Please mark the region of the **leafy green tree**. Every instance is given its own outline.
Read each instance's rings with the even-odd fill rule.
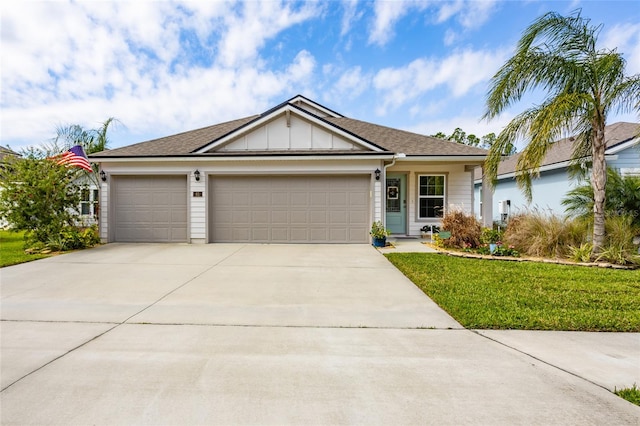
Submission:
[[[74,219],[80,200],[80,187],[70,184],[77,176],[80,169],[76,168],[68,168],[45,157],[44,152],[31,149],[24,153],[22,158],[10,156],[5,158],[0,179],[0,216],[9,222],[13,229],[27,231],[26,238],[32,242],[38,241],[46,244],[53,236],[61,234],[65,228],[74,226]]]
[[[605,213],[609,216],[631,215],[635,226],[640,227],[640,176],[622,176],[613,169],[608,168],[607,175]],[[562,201],[568,214],[577,217],[589,220],[593,219],[593,214],[594,196],[591,184],[587,183],[570,190]]]
[[[625,76],[625,60],[617,50],[597,49],[598,36],[602,26],[593,26],[588,19],[582,18],[579,10],[566,17],[552,11],[535,20],[524,32],[518,43],[515,54],[500,68],[491,80],[486,102],[487,108],[483,118],[491,120],[521,99],[525,93],[536,90],[546,93],[544,100],[520,113],[506,126],[490,149],[484,170],[492,181],[496,182],[498,166],[509,145],[521,139],[528,143],[518,159],[516,181],[528,199],[532,198],[532,178],[539,176],[539,168],[551,144],[567,133],[576,135],[573,144],[573,157],[576,161],[590,155],[593,162],[591,181],[594,195],[593,226],[593,252],[598,255],[605,241],[605,200],[606,196],[605,127],[608,114],[613,110],[621,112],[640,111],[640,75]]]
[[[473,134],[467,134],[460,128],[456,128],[452,134],[448,136],[443,132],[438,132],[430,136],[453,141],[463,144],[488,149],[493,145],[497,138],[495,133],[490,133],[479,138]],[[506,151],[505,155],[512,155],[516,153],[515,145],[511,144]]]

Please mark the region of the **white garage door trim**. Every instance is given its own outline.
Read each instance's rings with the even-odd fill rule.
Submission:
[[[371,213],[370,190],[372,178],[368,175],[319,175],[263,176],[211,175],[209,179],[209,242],[288,243],[368,243]]]
[[[112,177],[112,187],[113,201],[110,215],[113,219],[112,234],[111,240],[117,242],[187,242],[188,216],[188,208],[187,175],[118,175]]]

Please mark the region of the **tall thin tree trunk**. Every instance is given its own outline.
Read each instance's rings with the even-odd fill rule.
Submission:
[[[593,235],[593,253],[596,255],[600,253],[605,243],[605,190],[607,178],[605,154],[606,146],[605,141],[604,122],[602,125],[594,126],[593,130],[592,153],[592,177],[591,181],[594,195],[594,212]]]

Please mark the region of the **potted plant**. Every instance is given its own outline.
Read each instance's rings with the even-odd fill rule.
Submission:
[[[386,229],[381,221],[373,222],[370,233],[372,237],[373,247],[386,247],[386,236],[390,235],[390,231]]]

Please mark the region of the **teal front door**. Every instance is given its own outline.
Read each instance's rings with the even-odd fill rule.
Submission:
[[[394,234],[406,234],[406,203],[407,199],[406,194],[406,175],[400,174],[388,174],[386,180],[386,227]]]

